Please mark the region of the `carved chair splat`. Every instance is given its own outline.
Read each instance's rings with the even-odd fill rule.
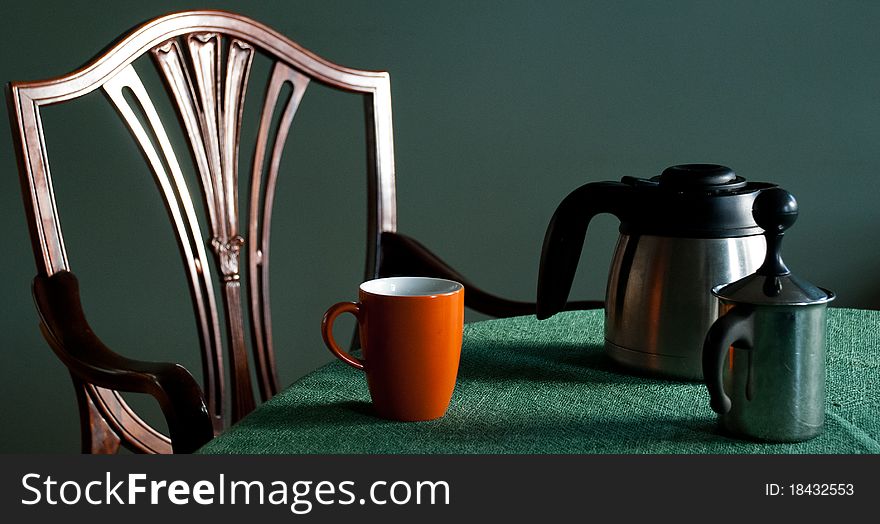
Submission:
[[[397,232],[396,197],[390,85],[389,73],[346,68],[317,56],[267,26],[243,16],[223,11],[186,11],[158,17],[135,28],[82,68],[50,80],[9,83],[7,95],[25,206],[37,268],[33,291],[44,338],[70,371],[80,410],[83,452],[114,453],[121,447],[145,453],[190,452],[255,408],[247,346],[251,346],[260,400],[266,400],[281,390],[273,352],[269,294],[270,225],[283,148],[297,110],[310,81],[364,96],[367,146],[367,248],[365,278],[403,274],[438,276],[462,281],[468,288],[467,306],[497,317],[533,313],[535,304],[502,299],[478,288],[416,241]],[[42,107],[75,99],[97,90],[103,92],[130,131],[149,166],[164,202],[178,243],[191,294],[202,353],[203,389],[181,365],[133,361],[106,347],[90,329],[80,302],[78,284],[67,255],[54,196],[40,112]],[[148,54],[162,77],[189,146],[207,219],[204,232],[189,189],[163,121],[132,62]],[[241,216],[238,191],[241,118],[254,56],[257,51],[274,61],[267,79],[252,163],[241,175],[251,177],[247,216]],[[169,436],[163,435],[139,417],[120,395],[120,391],[148,393],[157,399],[168,423]],[[208,251],[213,254],[221,296],[218,301]],[[224,347],[228,357],[230,387],[224,384]],[[224,416],[224,394],[229,391],[231,414]],[[250,333],[245,333],[244,304],[250,312]],[[248,268],[244,291],[240,268]],[[282,101],[285,86],[290,86],[290,96]]]

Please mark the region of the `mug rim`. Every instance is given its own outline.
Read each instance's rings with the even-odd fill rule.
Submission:
[[[396,277],[386,277],[374,279],[363,282],[359,285],[359,290],[365,294],[377,296],[399,298],[427,298],[447,296],[451,296],[461,292],[464,288],[463,284],[454,280],[432,277],[410,276],[400,276]],[[430,290],[419,293],[398,293],[386,291],[384,288],[380,289],[369,289],[380,285],[380,283],[387,283],[393,281],[430,281],[436,285],[436,291]]]

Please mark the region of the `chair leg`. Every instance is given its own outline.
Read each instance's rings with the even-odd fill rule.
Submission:
[[[85,383],[72,376],[80,415],[81,437],[81,453],[86,454],[115,454],[119,451],[121,440],[115,431],[108,424],[96,407],[88,392]]]

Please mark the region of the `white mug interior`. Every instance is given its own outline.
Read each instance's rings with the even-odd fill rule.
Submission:
[[[360,285],[360,289],[368,294],[388,296],[415,297],[424,297],[448,295],[453,294],[463,289],[463,285],[458,282],[445,279],[425,277],[390,277],[366,281]]]

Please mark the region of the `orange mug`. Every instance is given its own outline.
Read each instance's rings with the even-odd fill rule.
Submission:
[[[359,302],[340,302],[330,307],[322,319],[322,334],[327,347],[337,357],[348,364],[365,372],[372,401],[378,415],[385,418],[406,421],[432,420],[443,416],[447,410],[455,385],[460,358],[464,316],[464,286],[452,280],[422,277],[394,277],[367,281],[359,285]],[[332,335],[333,324],[337,316],[345,312],[354,314],[358,322],[363,359],[352,355],[339,348]]]

